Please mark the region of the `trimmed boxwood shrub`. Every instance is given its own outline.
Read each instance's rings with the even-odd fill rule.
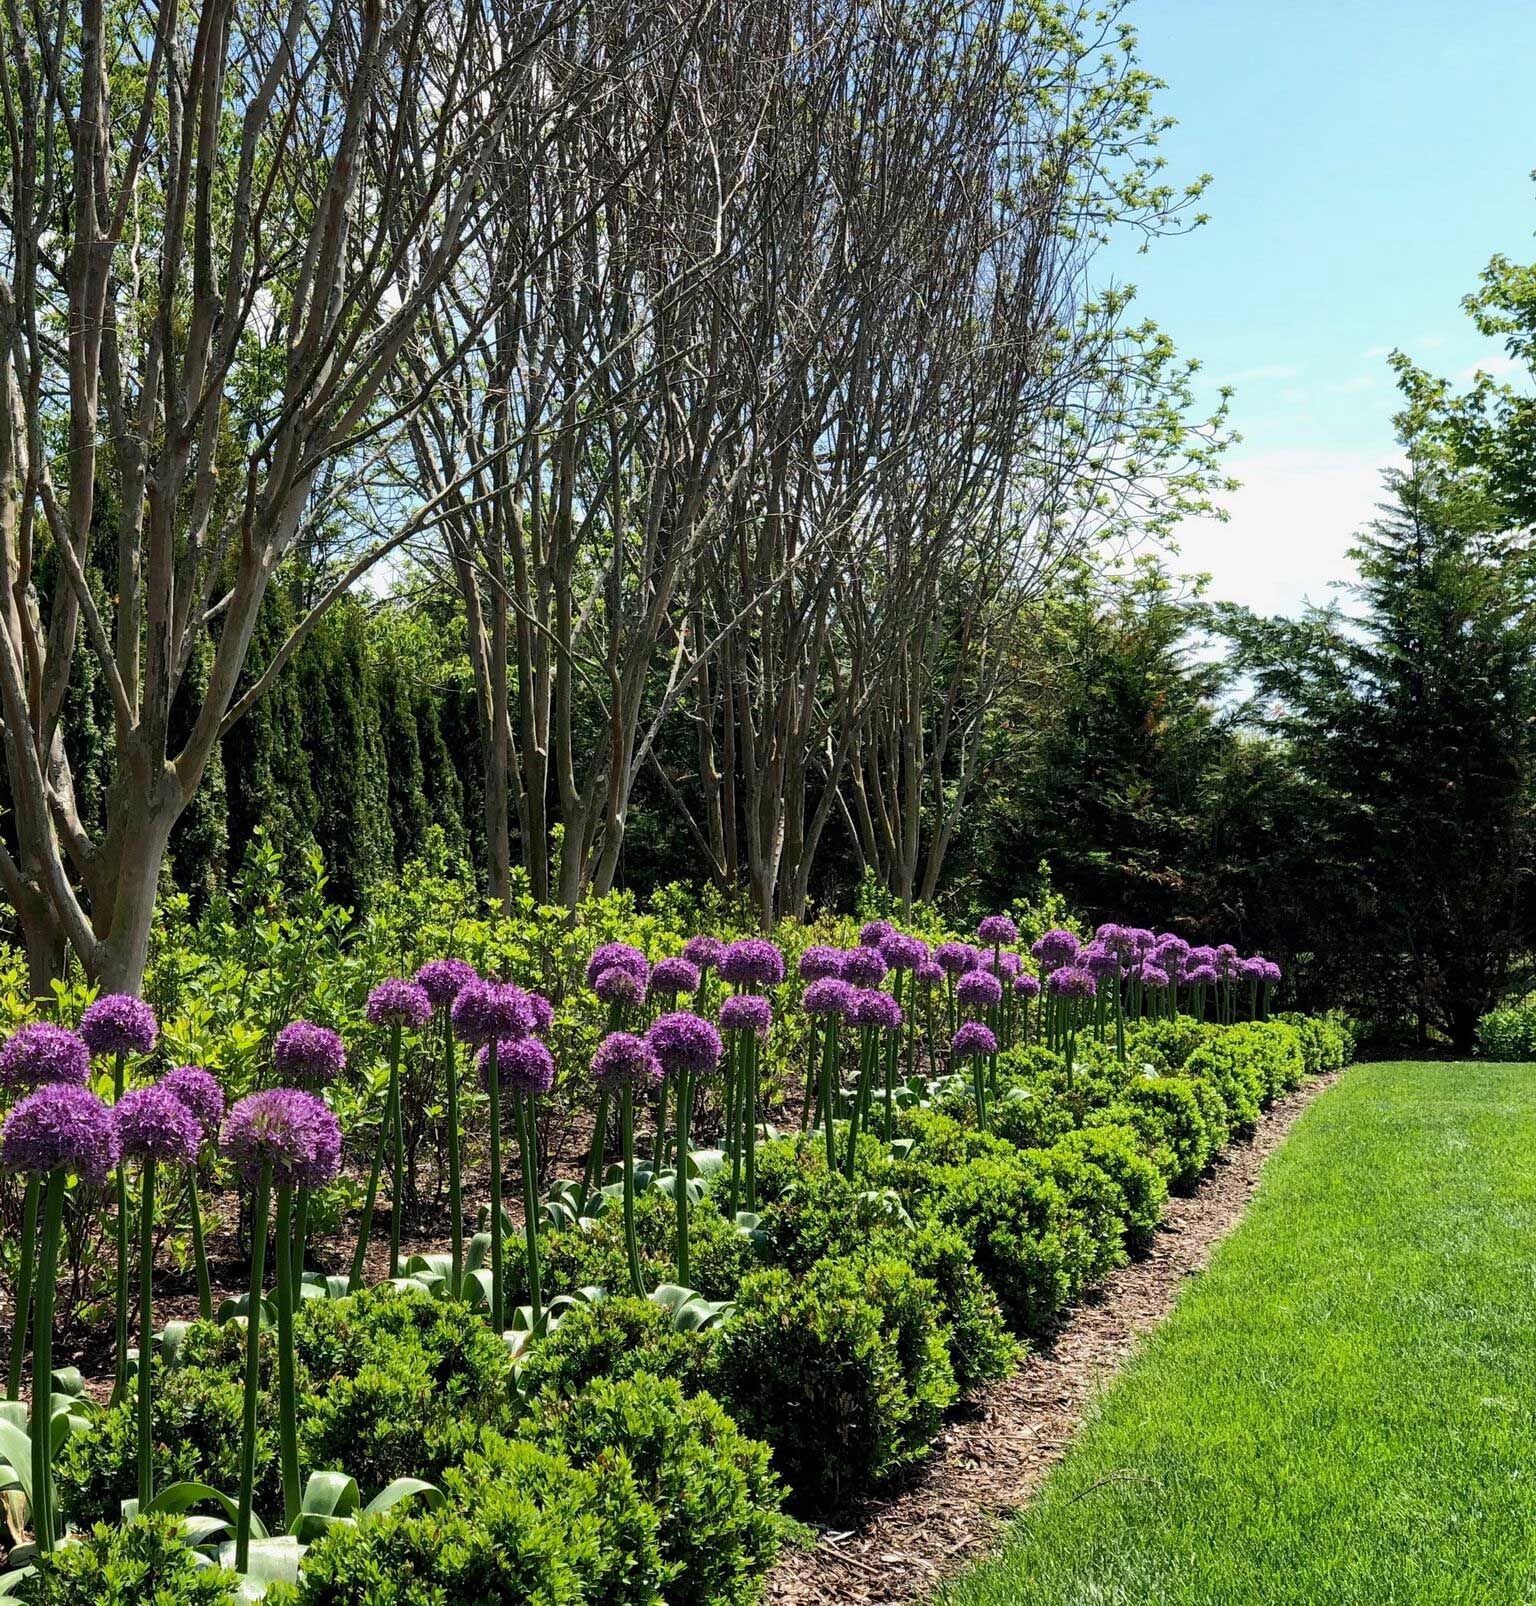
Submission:
[[[1126,1261],[1124,1199],[1113,1178],[1079,1150],[1060,1145],[1047,1150],[1032,1151],[1061,1191],[1071,1220],[1083,1230],[1086,1253],[1080,1262],[1072,1266],[1068,1298],[1074,1298]]]
[[[1075,1154],[1108,1176],[1117,1193],[1117,1210],[1124,1227],[1124,1239],[1127,1249],[1136,1254],[1150,1247],[1167,1195],[1167,1185],[1159,1169],[1143,1154],[1134,1130],[1106,1124],[1069,1133],[1056,1144],[1054,1152]]]
[[[880,1258],[863,1265],[831,1260],[818,1263],[802,1278],[780,1269],[755,1274],[743,1284],[734,1315],[720,1333],[714,1356],[712,1385],[747,1432],[766,1441],[799,1509],[825,1509],[874,1485],[925,1453],[941,1412],[957,1395],[934,1287],[903,1262]]]
[[[1001,1095],[989,1106],[989,1127],[994,1136],[1021,1149],[1049,1147],[1075,1126],[1071,1113],[1061,1101],[1042,1088],[1018,1080],[1001,1090]]]
[[[1245,1136],[1253,1133],[1262,1109],[1269,1101],[1267,1079],[1262,1068],[1247,1055],[1233,1052],[1218,1034],[1197,1048],[1185,1063],[1184,1073],[1192,1079],[1207,1081],[1218,1090],[1226,1106],[1228,1122],[1232,1133]]]
[[[948,1353],[958,1392],[965,1395],[986,1382],[1010,1375],[1020,1348],[1008,1331],[998,1299],[975,1265],[967,1239],[961,1231],[931,1221],[903,1234],[892,1234],[887,1249],[899,1249],[918,1275],[934,1283],[943,1312]]]
[[[167,1513],[138,1518],[127,1525],[98,1523],[87,1533],[39,1560],[38,1571],[21,1585],[17,1598],[31,1606],[175,1606],[239,1606],[238,1579],[231,1571],[209,1565],[186,1546],[180,1534],[180,1519]]]
[[[1118,1103],[1097,1115],[1088,1125],[1128,1125],[1136,1129],[1173,1189],[1189,1189],[1199,1180],[1214,1154],[1214,1144],[1191,1079],[1180,1076],[1139,1076],[1128,1082]]]
[[[765,1445],[745,1436],[709,1393],[686,1399],[677,1382],[641,1372],[626,1380],[598,1379],[567,1400],[546,1393],[517,1432],[523,1441],[565,1456],[579,1469],[590,1471],[600,1485],[613,1476],[630,1476],[657,1516],[656,1540],[667,1577],[664,1597],[675,1606],[704,1606],[753,1600],[781,1539],[782,1524],[776,1512],[780,1490]]]
[[[518,1388],[530,1402],[546,1392],[557,1398],[570,1398],[599,1377],[623,1379],[642,1371],[661,1377],[676,1378],[687,1395],[705,1387],[715,1330],[678,1330],[669,1310],[654,1301],[625,1295],[567,1307],[554,1333],[528,1348],[518,1370]]]

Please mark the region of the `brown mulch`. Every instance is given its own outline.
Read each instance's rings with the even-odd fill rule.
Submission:
[[[1047,1347],[1025,1359],[1014,1377],[993,1386],[952,1418],[927,1459],[904,1488],[845,1517],[845,1527],[822,1531],[813,1547],[787,1554],[770,1577],[765,1599],[777,1606],[896,1606],[927,1599],[940,1582],[995,1545],[1008,1520],[1035,1494],[1109,1381],[1148,1332],[1170,1313],[1187,1279],[1205,1268],[1214,1247],[1237,1224],[1252,1197],[1265,1160],[1281,1144],[1305,1107],[1337,1079],[1337,1073],[1317,1078],[1264,1114],[1252,1139],[1232,1145],[1192,1196],[1170,1198],[1153,1247],[1145,1257],[1119,1270],[1068,1316]]]

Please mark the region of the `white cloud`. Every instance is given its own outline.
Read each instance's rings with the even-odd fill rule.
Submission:
[[[1220,499],[1230,516],[1224,524],[1211,520],[1189,521],[1179,527],[1175,567],[1185,573],[1209,573],[1212,599],[1239,602],[1263,614],[1298,613],[1306,602],[1326,603],[1331,595],[1330,583],[1355,577],[1346,553],[1354,537],[1374,515],[1382,496],[1381,470],[1402,460],[1389,445],[1375,453],[1287,451],[1232,457],[1224,466],[1241,483],[1240,489]]]
[[[1485,373],[1498,380],[1506,379],[1513,375],[1525,372],[1526,365],[1518,359],[1506,354],[1497,354],[1482,358],[1465,368],[1459,376],[1463,383],[1471,383],[1479,372]]]

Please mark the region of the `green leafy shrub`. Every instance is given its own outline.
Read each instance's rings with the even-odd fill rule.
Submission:
[[[1161,1217],[1168,1187],[1160,1170],[1140,1149],[1135,1132],[1128,1128],[1104,1124],[1071,1132],[1057,1142],[1053,1153],[1067,1153],[1080,1157],[1110,1179],[1117,1193],[1116,1210],[1123,1224],[1125,1245],[1131,1252],[1141,1252],[1149,1247]]]
[[[1141,1022],[1127,1029],[1127,1057],[1136,1062],[1150,1061],[1162,1070],[1175,1070],[1184,1066],[1191,1055],[1214,1035],[1219,1035],[1220,1028],[1204,1024],[1185,1014],[1176,1019]]]
[[[775,1466],[801,1509],[826,1509],[878,1483],[925,1453],[941,1410],[955,1399],[956,1388],[933,1286],[902,1262],[881,1258],[860,1266],[842,1261],[821,1261],[802,1278],[780,1269],[755,1274],[743,1284],[735,1313],[720,1334],[714,1357],[713,1386],[746,1430],[772,1446]]]
[[[1192,1079],[1180,1076],[1138,1076],[1126,1085],[1119,1102],[1103,1111],[1089,1125],[1130,1125],[1137,1131],[1174,1189],[1190,1189],[1207,1168],[1215,1149]]]
[[[746,1436],[708,1393],[686,1399],[677,1382],[641,1372],[625,1380],[598,1379],[569,1399],[545,1394],[518,1430],[522,1440],[568,1457],[575,1467],[592,1472],[600,1484],[618,1468],[632,1474],[638,1489],[657,1513],[657,1541],[662,1559],[672,1575],[665,1598],[676,1606],[704,1606],[755,1600],[762,1576],[776,1553],[782,1532],[777,1510],[779,1491],[766,1446]]]
[[[1240,1135],[1250,1135],[1255,1128],[1262,1109],[1268,1102],[1268,1079],[1262,1067],[1225,1041],[1225,1034],[1217,1033],[1193,1052],[1182,1069],[1190,1079],[1207,1081],[1217,1089],[1224,1102],[1231,1131]]]
[[[180,1519],[163,1514],[143,1517],[125,1525],[98,1523],[87,1533],[40,1559],[37,1573],[22,1584],[18,1599],[38,1606],[239,1606],[238,1578],[226,1569],[213,1567],[187,1547],[180,1534]]]
[[[1021,1149],[1048,1147],[1076,1126],[1072,1114],[1063,1101],[1045,1090],[1015,1080],[989,1107],[989,1128],[996,1138]]]
[[[660,1377],[676,1378],[687,1395],[704,1388],[716,1330],[684,1331],[675,1328],[670,1310],[651,1300],[611,1296],[593,1303],[568,1306],[554,1332],[528,1350],[517,1375],[519,1388],[530,1401],[545,1393],[568,1399],[599,1377],[623,1379],[644,1371]]]
[[[968,1394],[984,1383],[1009,1375],[1017,1359],[1020,1346],[1008,1331],[998,1299],[975,1265],[968,1242],[961,1231],[929,1221],[912,1230],[878,1240],[878,1248],[903,1255],[916,1273],[934,1284],[943,1318],[948,1354],[958,1393]]]

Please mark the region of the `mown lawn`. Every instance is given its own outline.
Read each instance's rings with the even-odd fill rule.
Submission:
[[[960,1606],[1128,1603],[1514,1602],[1536,1600],[1536,1066],[1395,1064],[1358,1066],[1309,1110],[1268,1168],[1250,1213],[1115,1387],[1016,1531],[1003,1558],[966,1577],[943,1598]]]

